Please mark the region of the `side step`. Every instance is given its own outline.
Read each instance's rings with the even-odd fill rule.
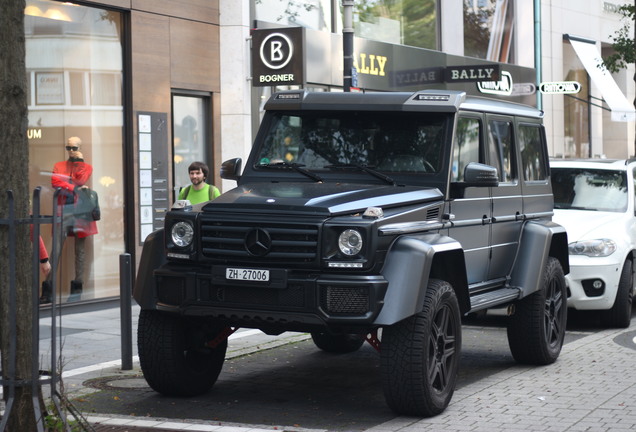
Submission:
[[[471,310],[468,312],[474,312],[505,304],[513,301],[519,298],[520,294],[520,288],[505,287],[472,296],[470,300],[471,302]]]

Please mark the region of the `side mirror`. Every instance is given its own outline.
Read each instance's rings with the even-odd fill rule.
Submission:
[[[471,162],[464,168],[464,186],[479,187],[497,187],[499,182],[498,177],[497,169],[491,166],[475,162]]]
[[[224,179],[239,181],[242,164],[242,158],[235,158],[223,162],[221,166],[220,173],[220,177]]]
[[[498,178],[497,169],[491,166],[475,162],[469,162],[464,169],[463,181],[459,182],[451,182],[450,187],[450,196],[455,199],[464,197],[465,191],[467,187],[497,187],[499,182]]]

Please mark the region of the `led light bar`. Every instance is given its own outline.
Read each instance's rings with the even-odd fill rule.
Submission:
[[[362,268],[363,264],[359,262],[329,262],[328,265],[329,268]]]

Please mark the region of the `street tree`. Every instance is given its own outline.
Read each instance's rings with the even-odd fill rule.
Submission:
[[[15,214],[17,218],[26,219],[29,215],[28,164],[27,115],[27,92],[25,56],[24,14],[25,0],[0,0],[0,147],[2,151],[2,168],[0,172],[1,197],[0,202],[0,217],[4,218],[8,216],[8,202],[5,190],[12,190],[15,198]],[[28,224],[17,225],[17,234],[15,248],[16,314],[16,380],[27,380],[31,379],[32,361],[31,348],[32,310],[31,277],[32,247]],[[6,375],[9,368],[9,283],[11,275],[9,271],[9,225],[0,225],[0,348],[2,355],[2,369]],[[8,431],[37,431],[34,409],[32,389],[29,385],[16,387],[15,397],[7,425]],[[7,398],[8,388],[5,384],[3,395]]]
[[[611,37],[613,42],[612,47],[615,52],[603,58],[604,64],[611,73],[616,73],[622,69],[626,68],[628,64],[636,63],[636,47],[633,32],[635,27],[636,9],[636,5],[621,5],[618,10],[622,17],[623,26]]]

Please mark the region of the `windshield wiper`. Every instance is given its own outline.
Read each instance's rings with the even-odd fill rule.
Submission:
[[[324,168],[355,168],[365,172],[377,178],[382,180],[391,185],[396,186],[397,184],[395,180],[391,177],[381,172],[366,165],[357,164],[353,164],[349,163],[350,164],[340,164],[328,165]]]
[[[323,179],[318,175],[303,168],[305,164],[292,163],[284,161],[273,163],[268,164],[264,164],[258,165],[262,167],[273,168],[288,167],[293,169],[298,172],[314,180],[314,181],[322,183]]]

